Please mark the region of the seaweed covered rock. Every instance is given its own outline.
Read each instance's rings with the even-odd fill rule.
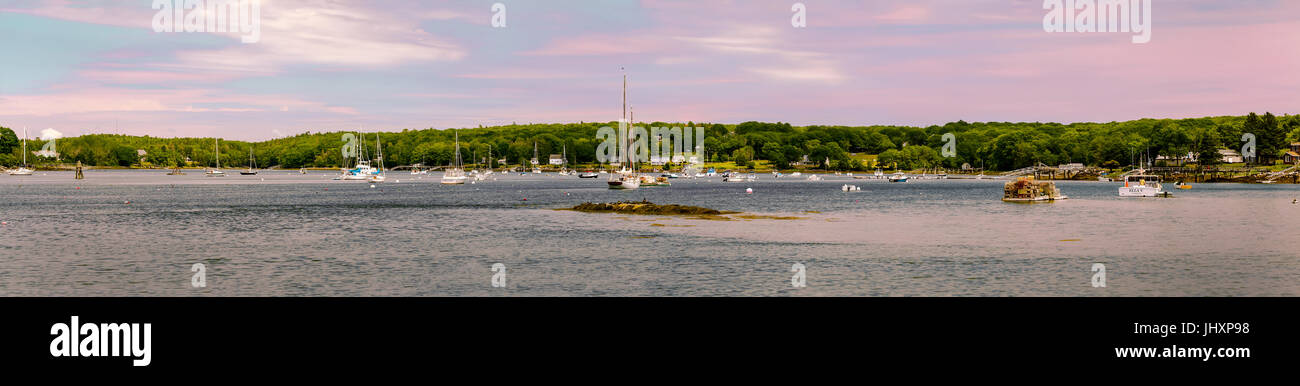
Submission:
[[[636,202],[594,203],[586,202],[573,207],[572,210],[587,212],[602,212],[647,215],[719,215],[733,213],[707,208],[672,204],[668,205],[658,205],[646,201]]]

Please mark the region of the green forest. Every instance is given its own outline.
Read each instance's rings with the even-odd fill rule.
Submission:
[[[783,170],[807,156],[813,167],[834,170],[862,170],[895,167],[908,170],[931,168],[959,169],[963,164],[994,170],[1011,170],[1040,163],[1051,165],[1074,163],[1111,168],[1129,166],[1145,159],[1148,164],[1159,155],[1178,160],[1192,153],[1207,166],[1219,162],[1218,149],[1241,150],[1243,133],[1255,134],[1259,163],[1270,164],[1280,161],[1290,142],[1300,141],[1300,116],[1252,113],[1248,115],[1179,119],[1149,119],[1103,123],[954,122],[926,127],[892,126],[793,126],[787,123],[744,122],[739,124],[650,122],[638,125],[648,127],[704,127],[707,160],[753,166],[759,160]],[[487,159],[506,159],[510,165],[521,165],[533,157],[534,143],[543,162],[549,154],[560,154],[564,149],[570,164],[595,164],[598,140],[595,134],[601,126],[617,127],[615,122],[599,123],[533,124],[457,129],[465,162],[473,165]],[[80,162],[90,166],[135,167],[201,167],[214,165],[214,138],[170,138],[102,134],[57,139],[58,160],[28,155],[28,163],[37,167]],[[343,132],[312,132],[260,142],[220,141],[221,166],[243,167],[252,151],[260,167],[342,167]],[[415,164],[447,165],[454,155],[453,131],[435,129],[409,130],[379,133],[387,167]],[[21,164],[21,141],[12,129],[0,127],[0,164],[7,167]],[[941,157],[945,133],[955,134],[955,157]],[[375,133],[363,133],[367,152],[374,152]],[[27,150],[34,153],[46,145],[44,140],[28,140]],[[876,155],[874,164],[855,155]]]

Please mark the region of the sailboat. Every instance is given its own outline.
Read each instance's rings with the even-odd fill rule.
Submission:
[[[357,160],[354,168],[350,169],[344,169],[342,175],[337,177],[333,180],[369,180],[372,175],[376,174],[374,169],[366,158],[365,153],[364,137],[358,134],[357,156]]]
[[[24,136],[22,144],[22,149],[23,161],[19,168],[12,170],[8,171],[8,175],[17,176],[30,176],[34,174],[34,170],[27,168],[27,138],[28,134],[26,128],[24,128]]]
[[[616,173],[612,173],[607,183],[611,189],[627,190],[640,188],[640,177],[637,175],[635,167],[628,153],[631,147],[628,136],[629,132],[618,133],[624,141],[619,152],[619,161],[624,167]],[[624,73],[623,82],[623,114],[622,121],[627,123],[627,77]],[[631,130],[625,123],[624,128]],[[632,166],[629,170],[629,164]],[[623,163],[626,159],[627,163]]]
[[[382,147],[381,142],[379,137],[379,133],[376,133],[376,155],[375,161],[378,162],[378,168],[374,169],[369,175],[367,180],[372,183],[380,183],[386,181],[386,175],[384,169]]]
[[[452,185],[461,185],[465,184],[467,178],[463,168],[458,139],[458,131],[455,134],[455,151],[452,168],[451,168],[445,172],[441,180],[441,184]]]
[[[538,151],[537,144],[535,141],[534,146],[534,156],[532,160],[533,166],[532,173],[537,174],[543,173],[538,165]]]
[[[567,143],[562,148],[562,159],[564,160],[564,164],[562,164],[561,171],[558,173],[561,175],[577,175],[576,171],[570,170],[567,167]]]
[[[220,156],[219,152],[218,139],[214,138],[214,152],[216,156],[215,161],[215,168],[209,170],[205,173],[206,177],[226,177],[225,173],[220,170]]]
[[[250,146],[249,152],[250,160],[248,169],[240,172],[241,175],[257,175],[258,173],[252,148]]]

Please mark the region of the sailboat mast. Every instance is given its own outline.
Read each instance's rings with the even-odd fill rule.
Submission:
[[[623,147],[620,152],[620,164],[626,159],[630,160],[630,156],[626,153],[630,150],[629,134],[631,129],[629,121],[628,123],[627,90],[627,76],[625,72],[623,78],[622,102],[623,106],[622,119],[624,121],[623,134],[624,142]]]
[[[22,146],[23,162],[23,166],[27,166],[27,151],[26,142],[27,144],[28,131],[26,127],[24,127],[24,134]]]

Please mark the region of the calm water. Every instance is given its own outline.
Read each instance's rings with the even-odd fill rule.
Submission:
[[[436,175],[418,177],[397,173],[375,189],[363,182],[330,181],[333,172],[264,172],[258,176],[204,177],[200,171],[173,177],[159,171],[89,171],[81,182],[66,172],[40,172],[34,177],[0,177],[0,296],[507,296],[609,296],[1300,296],[1300,206],[1290,203],[1300,195],[1296,185],[1199,184],[1173,199],[1120,199],[1114,183],[1064,182],[1057,184],[1072,199],[1052,204],[1007,204],[999,201],[1003,180],[926,180],[895,184],[830,176],[821,182],[763,176],[755,183],[726,183],[714,180],[674,180],[672,187],[609,191],[603,180],[551,175],[511,175],[473,185],[441,186]],[[754,213],[802,217],[794,220],[717,221],[556,211],[586,201],[644,200]],[[807,266],[807,288],[793,289],[790,283],[794,262]],[[206,264],[207,288],[191,289],[192,264]],[[1106,264],[1108,288],[1092,288],[1092,263]],[[493,263],[506,264],[508,288],[492,288]],[[863,187],[861,192],[840,192],[845,182]]]

